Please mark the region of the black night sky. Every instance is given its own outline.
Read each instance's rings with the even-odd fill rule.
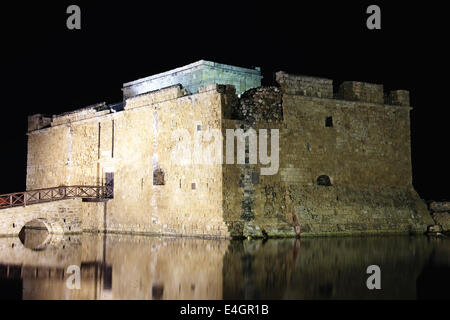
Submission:
[[[58,114],[103,101],[114,103],[122,100],[121,88],[123,83],[185,65],[201,59],[245,67],[261,66],[265,84],[271,84],[274,72],[281,70],[288,72],[330,78],[338,84],[345,79],[385,84],[385,90],[404,89],[411,91],[412,117],[412,140],[414,184],[422,198],[438,200],[450,199],[449,187],[450,173],[448,156],[449,118],[447,68],[448,50],[447,13],[442,3],[399,1],[388,3],[377,1],[295,1],[247,2],[213,1],[207,2],[103,1],[39,1],[29,2],[17,1],[1,6],[1,26],[2,120],[0,129],[1,163],[0,194],[25,190],[27,116],[34,113]],[[80,5],[82,13],[82,30],[70,32],[66,27],[66,8],[71,4]],[[371,4],[379,4],[382,12],[382,30],[369,31],[366,27],[366,8]]]

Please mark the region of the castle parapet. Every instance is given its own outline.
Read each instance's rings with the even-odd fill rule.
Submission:
[[[377,104],[383,105],[402,106],[410,106],[410,98],[409,91],[405,90],[395,90],[385,94],[383,85],[354,81],[344,81],[339,87],[336,94],[333,89],[333,80],[322,78],[313,77],[301,75],[292,75],[281,71],[276,73],[276,80],[285,94],[306,96],[319,98],[334,99],[350,101],[354,101]]]
[[[340,85],[338,95],[339,98],[344,100],[365,102],[379,104],[384,104],[384,98],[383,85],[352,81],[345,81]]]
[[[396,91],[391,91],[387,97],[385,103],[387,104],[401,106],[410,106],[410,95],[409,91],[405,90],[394,90]]]
[[[181,84],[177,84],[172,86],[149,92],[132,97],[126,100],[125,110],[129,110],[147,105],[156,104],[164,101],[173,100],[184,96],[188,94],[188,92]]]
[[[284,93],[289,94],[296,95],[300,95],[323,98],[333,98],[333,81],[328,79],[299,75],[291,75],[281,71],[276,73],[276,80],[280,85]]]
[[[52,121],[52,117],[48,117],[41,114],[37,114],[28,117],[28,130],[29,132],[42,129],[43,128],[48,127],[50,126]]]

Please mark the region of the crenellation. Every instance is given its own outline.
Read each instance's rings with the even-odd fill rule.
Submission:
[[[345,81],[339,86],[338,97],[343,100],[356,101],[373,103],[378,104],[384,104],[384,100],[383,85],[352,81]]]
[[[409,91],[405,90],[393,90],[395,91],[390,91],[388,95],[386,95],[385,102],[387,104],[401,106],[410,106],[410,96]]]
[[[40,114],[36,114],[28,117],[28,130],[29,132],[46,128],[50,126],[52,121],[52,117],[45,116]]]
[[[299,75],[291,75],[284,72],[276,72],[276,80],[280,85],[284,93],[288,94],[309,96],[323,98],[333,98],[333,81],[328,79],[307,76]]]

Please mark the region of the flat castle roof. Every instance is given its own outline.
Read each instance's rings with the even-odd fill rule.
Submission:
[[[158,90],[173,85],[180,84],[192,93],[197,93],[200,87],[216,83],[219,84],[226,84],[235,85],[238,95],[249,89],[260,86],[262,77],[260,68],[251,69],[212,62],[210,61],[201,60],[196,62],[165,72],[154,75],[129,82],[123,84],[124,100],[131,97],[148,92]]]

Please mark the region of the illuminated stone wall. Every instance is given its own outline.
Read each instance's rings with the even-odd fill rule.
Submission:
[[[23,227],[28,223],[38,219],[42,221],[50,232],[57,234],[63,234],[78,233],[82,231],[82,216],[81,211],[89,212],[91,210],[84,206],[82,211],[82,199],[71,199],[46,203],[42,203],[24,207],[15,207],[0,210],[0,236],[14,236],[18,235]]]
[[[51,122],[38,116],[31,117],[28,150],[27,189],[33,189],[76,184],[91,185],[104,184],[106,173],[114,173],[114,198],[106,203],[89,203],[81,216],[83,230],[174,235],[188,235],[221,237],[238,236],[293,236],[297,235],[372,232],[423,232],[432,222],[424,203],[413,189],[412,182],[410,139],[409,96],[407,91],[394,91],[384,96],[383,86],[345,81],[335,97],[332,80],[277,73],[279,86],[253,89],[238,98],[234,86],[214,84],[198,88],[198,93],[192,94],[180,84],[126,99],[123,111],[115,112],[103,103],[52,118]],[[182,137],[172,135],[183,130],[190,139],[209,129],[220,130],[225,137],[225,129],[280,129],[280,166],[277,174],[270,176],[260,175],[261,165],[220,165],[182,164],[171,156]],[[320,176],[329,180],[329,186],[317,185]],[[212,141],[203,138],[201,145],[206,148]]]
[[[267,176],[259,175],[262,165],[224,165],[223,181],[224,216],[233,235],[256,236],[274,236],[295,235],[294,226],[299,227],[302,235],[392,232],[425,232],[427,225],[433,224],[426,206],[414,189],[412,183],[410,140],[410,107],[383,104],[383,91],[380,85],[353,83],[344,83],[342,96],[354,101],[334,99],[332,82],[324,79],[288,75],[284,73],[277,73],[281,91],[283,121],[277,121],[279,112],[274,104],[279,99],[273,97],[277,87],[260,90],[253,103],[255,107],[247,106],[252,103],[245,100],[246,110],[258,111],[274,110],[274,116],[257,117],[253,114],[241,116],[239,120],[223,120],[223,128],[280,129],[280,167],[277,175]],[[330,186],[318,185],[319,176],[327,176],[330,181]],[[403,93],[402,101],[410,101]],[[255,175],[259,176],[254,183],[251,178]],[[365,100],[381,102],[376,104]]]
[[[184,130],[192,139],[198,130],[215,129],[220,133],[222,113],[222,97],[217,84],[201,88],[200,93],[189,95],[181,86],[177,85],[155,92],[127,99],[124,112],[112,112],[94,107],[54,117],[50,127],[29,132],[27,179],[27,190],[64,185],[90,185],[105,184],[105,173],[114,173],[114,198],[106,203],[86,203],[81,218],[84,230],[106,230],[113,232],[176,234],[223,237],[229,237],[227,228],[223,221],[221,191],[222,166],[218,164],[206,167],[194,164],[184,165],[172,158],[172,151],[179,142],[172,137],[174,130]],[[164,185],[153,185],[153,174],[156,169],[164,172]],[[209,141],[203,141],[202,145],[207,145]]]

